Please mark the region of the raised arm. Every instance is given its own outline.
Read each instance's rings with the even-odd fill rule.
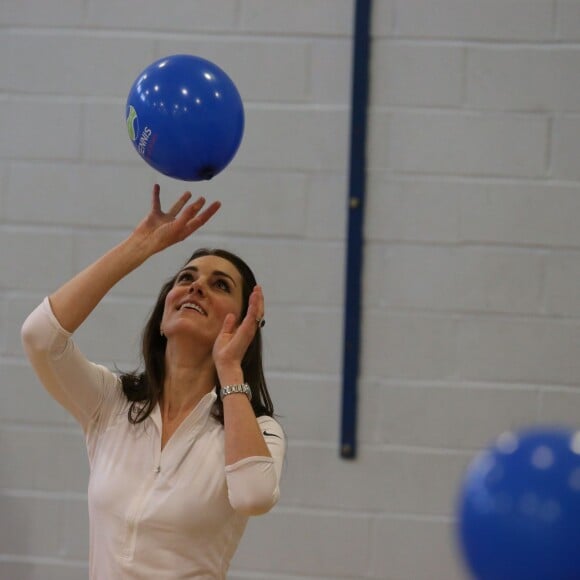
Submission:
[[[225,457],[229,499],[232,506],[235,510],[248,515],[258,515],[268,512],[277,502],[279,495],[279,485],[285,451],[285,438],[282,430],[275,420],[266,416],[257,419],[251,404],[245,393],[234,393],[226,396],[223,401],[225,441]],[[261,286],[256,286],[251,294],[246,315],[241,323],[236,326],[235,316],[231,313],[225,319],[221,332],[214,345],[213,356],[221,386],[243,383],[244,377],[241,365],[242,359],[257,330],[257,320],[262,318],[264,313],[264,300]]]
[[[194,202],[187,205],[192,196],[190,192],[185,192],[166,213],[161,210],[159,185],[155,185],[152,194],[151,211],[135,229],[129,237],[113,248],[50,295],[49,300],[55,316],[63,328],[72,333],[79,327],[114,285],[153,255],[174,244],[184,240],[204,224],[216,213],[220,206],[220,202],[214,202],[201,212],[206,200],[201,197]]]
[[[24,322],[21,333],[24,348],[37,375],[49,393],[75,417],[82,426],[86,429],[104,394],[118,380],[112,372],[87,360],[71,339],[71,335],[87,317],[109,290],[122,278],[141,264],[150,256],[175,243],[184,239],[206,222],[219,209],[219,203],[212,203],[203,213],[199,213],[205,201],[201,198],[189,205],[190,193],[184,193],[167,213],[161,211],[159,196],[159,186],[154,186],[151,211],[128,238],[66,283],[35,309]]]

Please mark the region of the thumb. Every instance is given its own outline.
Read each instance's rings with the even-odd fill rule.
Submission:
[[[230,314],[227,314],[224,320],[222,327],[222,332],[225,333],[231,334],[234,332],[235,328],[236,318],[234,314],[232,313],[228,313]]]

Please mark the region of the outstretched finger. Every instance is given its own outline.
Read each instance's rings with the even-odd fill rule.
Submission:
[[[197,213],[201,208],[197,209],[192,217],[188,220],[186,225],[189,232],[191,233],[196,230],[203,225],[219,210],[221,206],[221,202],[215,201],[210,204],[203,212]]]
[[[261,286],[256,285],[253,290],[249,298],[247,313],[241,324],[253,333],[261,326],[261,321],[263,320],[264,312],[264,300]]]
[[[155,184],[152,191],[152,209],[153,213],[160,213],[161,211],[160,198],[160,186],[157,184]]]
[[[170,209],[167,214],[175,218],[179,213],[185,206],[192,196],[191,192],[187,191],[182,194],[180,198],[176,201]],[[205,202],[204,198],[199,198],[196,203],[199,204],[201,203],[200,208]]]
[[[182,210],[176,218],[181,224],[186,225],[193,217],[197,215],[204,205],[205,205],[206,201],[204,197],[200,197]]]

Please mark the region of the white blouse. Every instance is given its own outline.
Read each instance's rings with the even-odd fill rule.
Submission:
[[[272,457],[250,457],[231,465],[225,466],[224,428],[211,414],[216,398],[215,392],[208,393],[186,418],[161,451],[161,416],[158,404],[144,422],[134,426],[128,420],[129,403],[123,393],[119,377],[103,366],[88,361],[58,322],[46,298],[29,316],[22,327],[23,344],[37,375],[51,395],[77,419],[85,433],[90,469],[88,493],[90,528],[89,568],[91,580],[198,579],[210,580],[224,579],[231,560],[240,540],[249,516],[267,512],[278,500],[280,479],[285,451],[285,438],[279,423],[267,416],[258,417],[258,421]]]

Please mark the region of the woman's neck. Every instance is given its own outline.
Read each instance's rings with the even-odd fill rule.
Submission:
[[[162,417],[171,420],[187,414],[194,408],[205,395],[213,390],[216,382],[216,372],[211,353],[203,355],[191,352],[186,353],[177,351],[168,344],[165,357],[165,377],[162,396],[160,401]]]

